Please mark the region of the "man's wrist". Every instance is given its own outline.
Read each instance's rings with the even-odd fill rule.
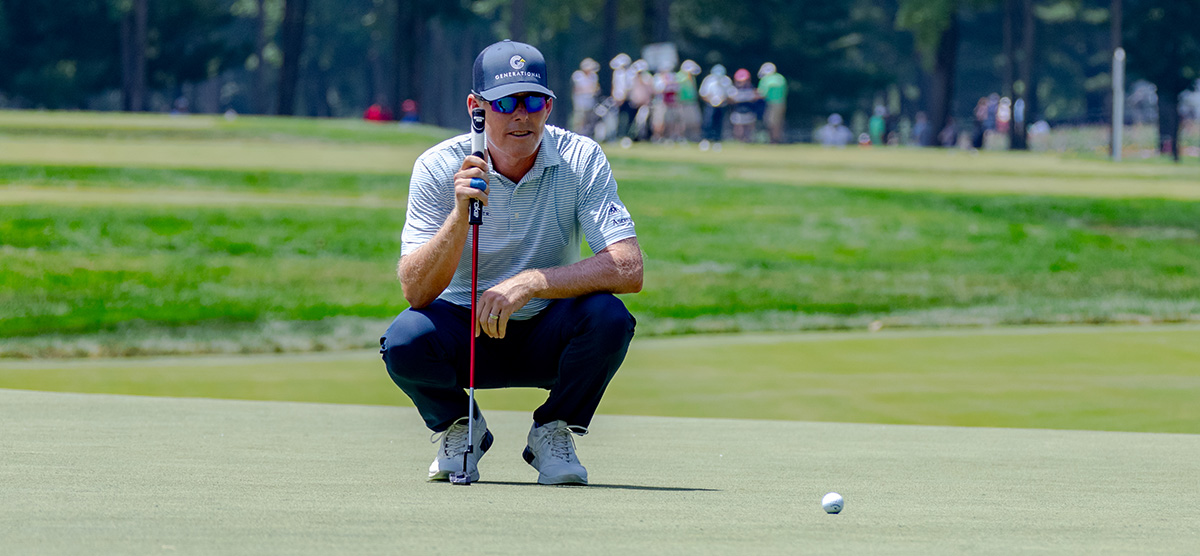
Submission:
[[[460,204],[456,203],[449,216],[448,215],[447,223],[453,226],[465,225],[467,223],[469,215],[469,209],[465,203]]]
[[[519,273],[516,277],[526,299],[531,299],[537,296],[547,288],[545,276],[540,270],[532,269]]]

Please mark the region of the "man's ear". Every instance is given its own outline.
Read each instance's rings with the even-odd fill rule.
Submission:
[[[474,109],[481,106],[478,101],[478,100],[474,94],[468,94],[467,101],[468,114],[469,116]]]
[[[545,110],[548,116],[553,108],[554,101],[555,99],[551,97],[546,97],[546,105]]]

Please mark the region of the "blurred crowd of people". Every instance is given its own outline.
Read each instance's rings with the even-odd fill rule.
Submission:
[[[802,140],[835,147],[900,145],[954,147],[981,149],[1007,141],[1009,127],[1025,125],[1024,101],[993,94],[980,98],[972,113],[973,122],[961,125],[950,116],[942,129],[935,130],[925,112],[916,112],[912,118],[889,110],[881,101],[870,112],[854,111],[849,122],[839,113],[830,114],[810,136],[811,127],[789,136],[785,125],[789,83],[772,62],[764,62],[753,75],[749,69],[739,68],[730,75],[724,65],[715,63],[701,79],[703,70],[695,60],[650,61],[651,54],[636,60],[622,52],[609,61],[612,81],[606,89],[600,77],[601,64],[594,59],[585,58],[571,76],[571,112],[569,125],[572,130],[601,142],[619,141],[626,146],[636,141],[699,143],[700,149],[719,148],[722,140],[781,143]],[[417,103],[409,98],[402,103],[402,114],[397,118],[381,101],[370,106],[363,113],[364,120],[414,122],[419,121]],[[1040,121],[1027,127],[1029,137],[1048,134],[1046,122]]]
[[[973,121],[969,127],[960,125],[953,117],[948,117],[944,126],[939,130],[935,130],[926,114],[920,111],[911,119],[898,114],[893,114],[882,104],[877,104],[869,117],[857,120],[859,124],[848,126],[840,114],[831,114],[824,125],[816,130],[815,142],[828,146],[843,146],[854,144],[865,146],[895,145],[953,147],[980,149],[1006,141],[1010,126],[1025,126],[1024,103],[1023,99],[1012,100],[993,93],[980,99],[972,111]],[[1049,125],[1042,121],[1028,127],[1029,134],[1043,134]]]
[[[572,76],[572,130],[600,141],[699,142],[702,148],[718,144],[728,136],[743,142],[769,141],[779,143],[785,140],[784,125],[788,85],[773,63],[763,63],[757,73],[757,85],[752,80],[751,72],[744,68],[736,70],[730,78],[724,65],[714,65],[703,79],[699,79],[703,69],[694,60],[685,60],[678,65],[662,62],[655,68],[645,59],[634,60],[623,52],[611,60],[612,82],[607,94],[603,92],[599,76],[600,64],[592,58],[585,58]]]
[[[382,122],[397,121],[395,115],[381,102],[376,102],[368,107],[363,114],[363,119],[370,121]],[[406,99],[401,104],[401,117],[397,119],[402,123],[418,123],[419,117],[416,100],[410,99]]]

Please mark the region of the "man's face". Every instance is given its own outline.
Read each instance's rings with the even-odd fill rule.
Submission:
[[[544,132],[544,127],[552,108],[554,99],[546,97],[544,106],[541,110],[531,113],[527,110],[525,99],[529,94],[521,93],[512,96],[517,98],[515,109],[511,113],[507,114],[498,111],[488,102],[471,94],[469,107],[483,106],[485,110],[485,130],[489,145],[489,151],[499,153],[508,158],[517,159],[525,159],[536,155]]]

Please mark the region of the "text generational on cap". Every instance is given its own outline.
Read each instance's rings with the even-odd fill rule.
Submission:
[[[510,72],[498,74],[493,78],[496,80],[504,79],[514,77],[532,77],[536,79],[542,79],[541,74],[531,72],[520,71],[516,72]]]

